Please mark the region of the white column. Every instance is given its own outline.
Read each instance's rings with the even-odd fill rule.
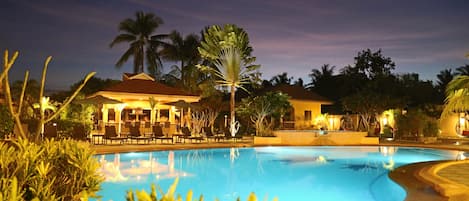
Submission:
[[[180,126],[182,127],[184,124],[184,117],[183,108],[181,108],[180,113]]]
[[[169,121],[172,125],[175,121],[175,113],[174,115],[175,107],[173,106],[171,106],[169,110]]]
[[[103,116],[102,117],[102,122],[104,123],[108,123],[108,109],[107,105],[103,105],[102,112]]]
[[[124,109],[125,105],[126,104],[119,104],[118,106],[117,104],[116,111],[117,116],[116,120],[117,118],[118,128],[118,134],[120,137],[122,126],[122,110]]]
[[[159,122],[160,122],[160,110],[158,105],[156,110],[157,114],[157,118],[156,121]]]

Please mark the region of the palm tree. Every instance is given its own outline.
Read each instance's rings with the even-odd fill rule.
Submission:
[[[446,88],[446,87],[450,81],[454,79],[455,73],[451,71],[453,70],[451,69],[444,69],[446,70],[441,70],[437,76],[437,81],[436,86],[439,92],[443,94]]]
[[[227,48],[223,49],[219,56],[219,59],[216,61],[214,63],[218,70],[214,73],[216,77],[221,78],[216,82],[223,86],[228,86],[230,89],[230,110],[231,122],[234,122],[235,116],[235,92],[236,88],[241,87],[242,89],[242,85],[249,83],[249,78],[244,76],[249,69],[241,64],[242,60],[240,52],[235,48]]]
[[[311,84],[313,87],[318,85],[321,81],[330,79],[333,77],[335,66],[331,66],[330,64],[323,64],[325,65],[321,66],[321,70],[316,69],[312,69],[310,74],[308,74],[311,79]]]
[[[452,113],[457,112],[465,112],[469,111],[469,76],[467,75],[462,75],[455,77],[452,81],[448,83],[446,90],[446,94],[447,94],[445,101],[445,106],[442,113],[442,116],[446,116]]]
[[[243,29],[239,28],[235,25],[227,24],[222,28],[216,25],[206,29],[204,33],[204,39],[198,49],[201,56],[214,64],[214,66],[197,65],[201,70],[212,74],[218,79],[217,84],[230,87],[230,104],[231,132],[235,126],[235,92],[236,88],[246,89],[242,87],[243,84],[247,84],[251,80],[258,78],[259,74],[255,71],[261,66],[257,65],[252,65],[256,58],[251,56],[252,48],[249,44],[249,39],[247,34]]]
[[[466,64],[466,65],[458,67],[456,70],[458,75],[469,75],[469,64]]]
[[[115,37],[110,45],[111,49],[115,45],[121,43],[129,43],[129,47],[117,62],[115,67],[120,68],[123,64],[127,62],[130,57],[133,57],[134,61],[133,70],[134,73],[140,73],[144,71],[145,55],[148,66],[146,67],[153,76],[157,75],[158,71],[161,66],[161,62],[158,54],[157,53],[158,48],[165,43],[161,40],[168,36],[164,34],[154,35],[154,33],[159,26],[163,24],[163,20],[154,14],[152,13],[145,13],[141,11],[135,13],[135,19],[128,18],[120,22],[118,30],[122,33]]]
[[[163,44],[163,48],[159,53],[163,59],[169,61],[180,62],[179,68],[173,68],[173,70],[179,71],[180,79],[182,85],[186,88],[190,86],[191,78],[190,74],[193,69],[192,67],[196,65],[200,60],[200,55],[197,49],[200,43],[199,36],[194,34],[190,34],[183,38],[179,32],[173,30],[169,35],[170,44]]]
[[[270,81],[272,84],[272,86],[280,85],[281,84],[285,84],[290,85],[293,78],[294,77],[289,77],[287,73],[288,72],[284,72],[281,74],[279,74],[271,78]]]

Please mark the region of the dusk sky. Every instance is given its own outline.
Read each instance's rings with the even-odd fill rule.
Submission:
[[[11,72],[11,80],[22,79],[26,68],[30,70],[33,79],[39,79],[44,60],[50,55],[54,57],[49,67],[47,82],[49,89],[67,89],[72,84],[80,80],[90,71],[97,71],[96,77],[120,79],[123,72],[132,72],[131,61],[118,70],[113,66],[129,45],[120,44],[110,49],[109,44],[118,33],[118,23],[128,17],[134,18],[135,11],[153,12],[164,20],[164,24],[158,29],[157,33],[168,33],[172,30],[177,30],[184,34],[199,33],[206,25],[233,23],[245,29],[249,35],[252,47],[264,79],[269,79],[273,76],[285,72],[296,79],[301,76],[307,84],[311,81],[307,76],[313,68],[318,68],[324,64],[336,65],[336,72],[346,65],[353,64],[353,59],[359,51],[368,48],[375,50],[381,49],[384,55],[391,58],[396,64],[396,73],[417,72],[423,80],[435,80],[438,72],[446,68],[455,68],[469,63],[469,59],[463,56],[469,52],[469,0],[463,0],[333,0],[318,1],[314,0],[238,0],[234,1],[222,0],[130,0],[100,1],[92,0],[70,1],[23,1],[3,0],[0,6],[0,49],[3,55],[4,49],[20,51],[20,55]],[[166,63],[164,67],[167,71],[171,64]]]

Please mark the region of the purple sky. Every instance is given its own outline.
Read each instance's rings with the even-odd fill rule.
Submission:
[[[0,4],[0,48],[3,57],[3,49],[20,50],[20,56],[11,73],[11,80],[22,79],[25,70],[30,69],[32,78],[39,79],[43,63],[46,57],[50,55],[54,57],[49,67],[47,84],[49,89],[65,89],[82,78],[90,71],[97,71],[97,77],[120,79],[122,73],[132,71],[130,62],[119,70],[114,68],[114,64],[128,46],[124,44],[118,45],[110,49],[109,44],[118,33],[117,27],[119,22],[128,17],[133,17],[136,11],[152,12],[161,17],[165,22],[157,32],[167,33],[175,29],[184,34],[199,33],[202,28],[209,25],[233,23],[245,29],[248,33],[254,50],[253,55],[258,58],[257,63],[262,65],[261,70],[264,79],[269,79],[273,76],[285,72],[296,78],[302,77],[306,83],[311,82],[307,76],[313,68],[318,68],[323,64],[335,65],[337,70],[348,64],[352,64],[354,56],[361,50],[368,48],[375,50],[381,48],[385,56],[391,57],[396,64],[396,72],[416,72],[425,80],[434,80],[439,71],[446,68],[456,68],[469,62],[464,56],[469,50],[469,0],[392,0],[387,1],[365,0],[354,1],[346,0],[326,0],[322,1],[310,0],[238,0],[234,1],[224,0],[152,0],[98,1],[93,0],[71,1],[20,1],[6,0]],[[164,69],[169,69],[170,64],[166,64]]]

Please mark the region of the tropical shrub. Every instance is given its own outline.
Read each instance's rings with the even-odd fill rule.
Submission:
[[[427,115],[420,110],[410,110],[405,114],[401,114],[397,115],[396,122],[396,137],[400,138],[411,137],[434,137],[438,135],[438,123],[436,119]]]
[[[47,140],[40,144],[33,143],[27,140],[21,138],[16,141],[8,143],[0,142],[0,200],[34,200],[34,199],[51,201],[60,200],[79,200],[83,197],[97,197],[96,193],[99,189],[100,184],[104,178],[98,173],[99,163],[93,156],[93,152],[86,143],[81,143],[71,140],[63,140],[57,141],[51,140]]]
[[[0,105],[0,139],[2,139],[13,132],[14,126],[14,122],[13,118],[5,105]]]
[[[178,181],[178,177],[170,187],[166,193],[164,193],[160,188],[159,191],[159,196],[157,192],[155,185],[152,185],[150,194],[149,194],[143,190],[139,191],[140,190],[136,190],[135,192],[131,190],[127,192],[126,200],[129,201],[181,201],[183,200],[181,196],[182,195],[175,195],[175,191],[177,186]],[[193,199],[193,195],[192,191],[189,191],[186,196],[186,197],[185,201],[203,201],[203,198],[202,194],[198,199]],[[257,201],[257,198],[255,194],[251,193],[248,198],[247,201]],[[275,198],[274,197],[273,201],[277,201],[279,199]],[[240,198],[237,198],[237,201],[240,201]],[[214,200],[218,201],[218,199]]]
[[[280,118],[281,114],[289,108],[292,107],[288,101],[289,96],[285,94],[269,92],[262,96],[251,97],[243,99],[237,109],[241,116],[248,117],[253,124],[256,130],[256,136],[272,136],[273,123],[272,119],[276,118]]]

